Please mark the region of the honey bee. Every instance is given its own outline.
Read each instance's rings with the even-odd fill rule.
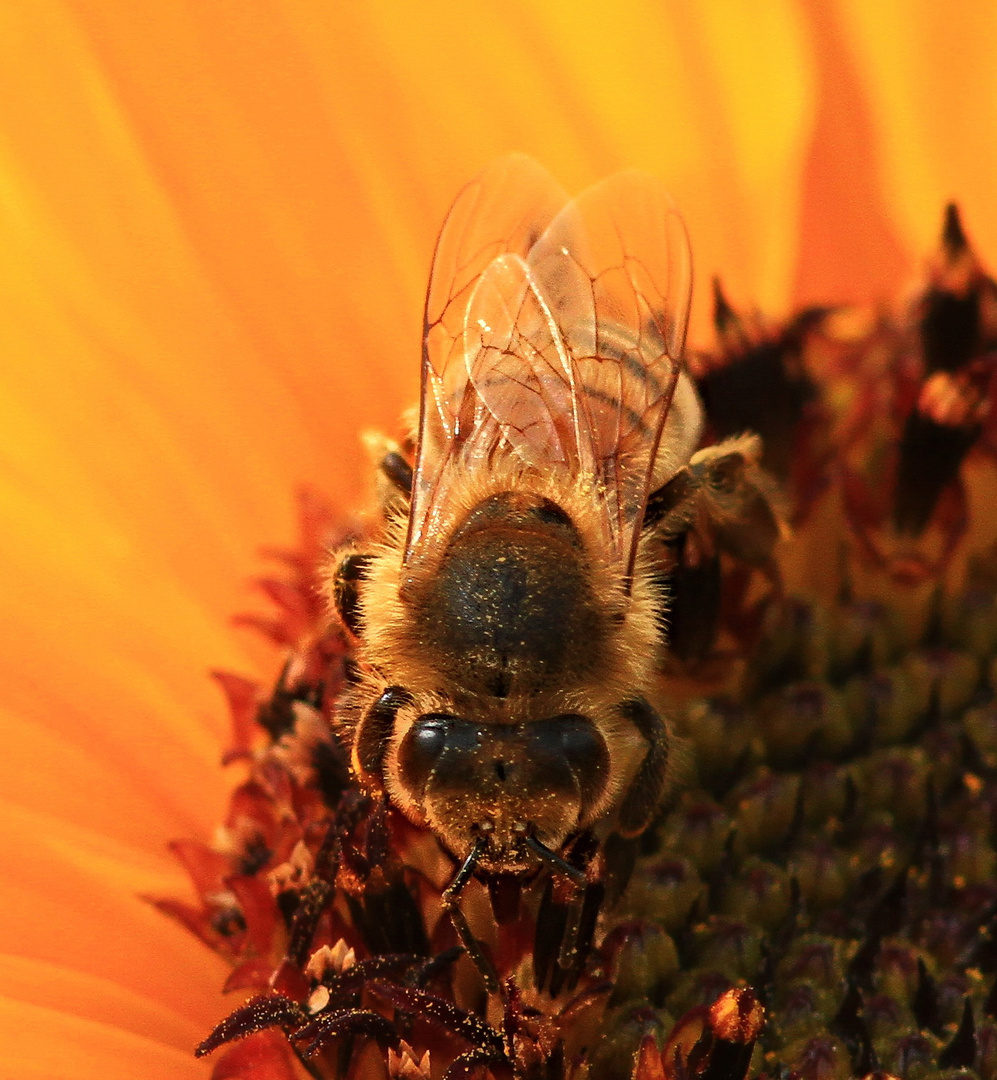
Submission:
[[[353,768],[362,782],[385,793],[411,820],[432,830],[460,865],[445,898],[460,936],[493,991],[497,982],[458,909],[457,896],[472,874],[523,874],[544,864],[580,885],[585,875],[561,856],[568,841],[594,827],[636,836],[649,824],[666,785],[670,737],[659,678],[661,585],[644,520],[649,495],[667,492],[661,516],[680,529],[688,526],[679,478],[700,442],[702,408],[682,360],[691,293],[691,256],[684,224],[659,181],[633,171],[612,176],[570,201],[543,168],[516,154],[496,162],[463,190],[450,210],[436,247],[425,308],[421,407],[412,463],[402,447],[386,443],[382,470],[404,497],[404,511],[389,515],[384,537],[371,550],[340,553],[330,570],[328,591],[339,614],[356,635],[360,675],[342,710],[351,733]],[[702,503],[702,482],[688,496]]]

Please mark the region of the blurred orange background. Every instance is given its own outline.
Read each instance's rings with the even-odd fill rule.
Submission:
[[[305,482],[352,506],[366,489],[358,431],[390,425],[416,397],[422,296],[436,231],[457,188],[493,157],[516,148],[540,158],[571,192],[617,169],[636,166],[661,175],[686,216],[698,272],[692,342],[710,345],[708,279],[720,273],[732,301],[780,316],[799,302],[892,298],[935,246],[944,202],[954,198],[982,255],[997,258],[994,133],[997,129],[997,7],[968,0],[942,5],[924,0],[616,3],[255,0],[57,1],[0,7],[0,584],[6,625],[0,667],[4,753],[0,754],[0,1077],[207,1076],[189,1049],[230,1006],[217,995],[221,964],[135,897],[142,892],[187,894],[163,847],[172,836],[212,834],[230,782],[217,768],[228,722],[208,666],[271,678],[277,660],[226,619],[255,602],[246,582],[260,567],[257,546],[293,540],[293,490]]]

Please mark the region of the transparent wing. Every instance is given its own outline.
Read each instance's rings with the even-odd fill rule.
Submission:
[[[574,398],[581,413],[578,430],[586,445],[581,458],[588,458],[605,527],[617,556],[629,575],[648,491],[653,476],[663,429],[680,375],[692,284],[691,256],[685,226],[662,184],[652,176],[626,171],[593,186],[565,207],[531,251],[528,260],[538,292],[546,298],[574,370]],[[699,416],[695,410],[674,417],[667,456],[677,456],[672,471],[684,462],[699,436]]]
[[[446,500],[444,479],[461,463],[473,466],[499,437],[498,428],[481,405],[470,382],[465,351],[467,321],[471,297],[489,266],[502,255],[525,256],[568,199],[564,192],[538,163],[523,154],[513,154],[495,161],[461,191],[449,212],[436,245],[425,309],[422,386],[418,456],[415,469],[406,562],[423,539],[433,533],[432,525]]]
[[[532,185],[541,174],[547,184],[532,205],[544,207],[518,235],[519,241],[473,267],[475,278],[463,277],[444,287],[434,271],[427,311],[434,309],[433,295],[461,295],[453,311],[463,326],[447,320],[447,335],[427,333],[422,433],[409,552],[420,542],[444,500],[449,470],[487,468],[498,455],[510,455],[527,470],[560,473],[566,482],[590,483],[606,543],[629,574],[649,485],[663,470],[654,468],[661,436],[678,379],[691,289],[691,262],[684,226],[661,185],[651,177],[629,172],[609,178],[551,214],[556,188],[538,167],[519,166],[519,177]],[[697,409],[684,408],[672,421],[669,438],[678,444],[676,468],[685,461],[698,433]],[[481,221],[474,229],[489,236],[489,225]]]

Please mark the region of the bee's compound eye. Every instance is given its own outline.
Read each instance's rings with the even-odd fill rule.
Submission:
[[[595,765],[605,753],[605,746],[602,738],[590,721],[581,716],[567,715],[552,720],[560,734],[561,745],[570,762],[581,767]]]
[[[447,714],[431,713],[418,717],[402,740],[398,752],[401,779],[411,790],[420,794],[446,750],[473,750],[478,744],[477,729],[468,722]]]
[[[609,755],[605,740],[590,719],[576,714],[564,714],[537,725],[541,732],[540,739],[545,748],[553,749],[556,744],[577,783],[583,804],[595,801],[603,791],[609,775]]]
[[[445,746],[446,738],[446,726],[444,721],[438,720],[420,720],[412,727],[411,744],[412,752],[415,758],[429,762],[435,760]]]

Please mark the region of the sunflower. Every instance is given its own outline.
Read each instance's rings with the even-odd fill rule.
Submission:
[[[719,273],[733,301],[782,316],[798,304],[873,299],[898,291],[934,244],[941,206],[955,197],[980,252],[997,254],[990,133],[997,128],[997,17],[984,5],[776,3],[736,12],[728,5],[363,4],[260,1],[251,5],[87,2],[8,6],[1,14],[0,265],[3,281],[0,405],[0,568],[7,619],[3,665],[2,842],[4,846],[0,1077],[206,1077],[191,1050],[233,1005],[218,994],[228,967],[141,898],[184,894],[188,885],[166,848],[178,836],[211,837],[232,785],[217,769],[228,721],[205,671],[212,667],[272,680],[274,656],[228,617],[245,606],[259,546],[292,540],[295,487],[308,484],[345,509],[359,504],[364,487],[357,431],[388,426],[415,397],[421,298],[435,230],[456,188],[490,158],[513,148],[533,153],[572,191],[617,168],[636,166],[661,175],[684,210],[701,282]],[[698,290],[692,341],[711,344],[710,296]]]

